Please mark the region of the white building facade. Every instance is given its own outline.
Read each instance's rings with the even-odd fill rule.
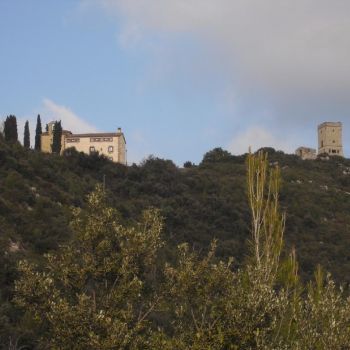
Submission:
[[[124,134],[119,127],[116,133],[97,133],[75,134],[69,131],[65,130],[62,131],[61,147],[61,153],[66,149],[74,147],[78,152],[82,152],[88,154],[97,153],[105,156],[112,161],[126,165],[127,163],[127,157],[126,142]],[[52,152],[51,145],[52,147],[53,133],[53,123],[49,123],[48,131],[41,135],[41,143],[42,151],[50,153]]]

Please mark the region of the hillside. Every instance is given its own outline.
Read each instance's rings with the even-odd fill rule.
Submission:
[[[219,149],[208,152],[198,166],[188,163],[186,168],[177,168],[173,162],[150,157],[141,164],[127,167],[113,163],[102,157],[86,155],[71,151],[62,157],[24,150],[20,145],[7,145],[0,139],[0,244],[4,253],[0,259],[0,278],[2,303],[0,325],[16,315],[9,302],[16,273],[16,263],[23,256],[40,261],[41,256],[46,252],[57,248],[59,244],[68,240],[70,236],[70,206],[84,206],[85,196],[104,179],[110,202],[117,208],[125,222],[135,221],[143,209],[153,206],[160,209],[165,219],[164,237],[168,243],[167,252],[171,257],[173,245],[185,241],[190,243],[195,250],[205,251],[213,237],[219,241],[218,255],[223,258],[233,256],[237,266],[243,261],[247,253],[250,220],[245,191],[245,157],[232,155]],[[350,283],[350,259],[348,251],[350,244],[350,160],[336,157],[330,160],[303,161],[294,156],[268,149],[270,162],[281,167],[282,178],[281,203],[287,214],[285,239],[288,247],[295,246],[302,276],[309,277],[313,272],[316,264],[320,263],[332,274],[337,282]]]
[[[105,180],[110,199],[125,220],[134,219],[145,208],[152,206],[160,208],[166,219],[165,236],[171,242],[189,241],[196,248],[204,248],[215,237],[220,241],[220,255],[233,256],[240,260],[244,255],[244,247],[249,235],[249,216],[245,192],[245,156],[236,157],[219,150],[208,152],[200,165],[178,168],[170,161],[151,157],[141,164],[125,167],[96,156],[92,157],[72,152],[63,157],[27,151],[20,146],[10,146],[0,142],[0,206],[2,236],[7,235],[24,250],[40,254],[56,247],[69,236],[69,223],[70,206],[82,206],[86,196],[98,182]],[[350,241],[350,160],[337,158],[326,161],[303,161],[292,155],[288,155],[269,149],[269,159],[272,164],[280,164],[282,176],[281,202],[287,213],[286,241],[288,245],[295,245],[305,273],[313,270],[312,262],[315,257],[338,278],[344,278],[350,270],[350,263],[347,259],[347,251]]]

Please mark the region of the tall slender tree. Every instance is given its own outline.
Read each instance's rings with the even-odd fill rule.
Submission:
[[[38,114],[37,119],[36,129],[35,140],[35,150],[40,151],[41,149],[41,142],[42,126],[41,121],[40,114]]]
[[[17,124],[17,120],[15,116],[13,115],[11,115],[7,117],[4,124],[4,130],[5,140],[9,142],[17,142],[18,140]]]
[[[23,144],[25,148],[29,149],[30,147],[30,137],[29,124],[28,119],[25,124],[24,131],[24,137]]]
[[[62,130],[61,121],[56,121],[54,125],[53,134],[52,150],[52,153],[60,154],[61,150],[61,146]]]

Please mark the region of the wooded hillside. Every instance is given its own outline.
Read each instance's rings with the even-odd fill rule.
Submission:
[[[122,221],[127,224],[137,221],[142,211],[150,207],[158,208],[165,219],[163,239],[168,243],[164,252],[170,260],[177,244],[187,241],[192,248],[204,254],[215,237],[218,241],[218,258],[233,257],[235,266],[240,266],[246,257],[249,238],[250,218],[246,196],[246,173],[245,156],[233,156],[220,148],[207,152],[199,166],[188,162],[184,168],[179,168],[171,161],[150,157],[139,165],[122,166],[95,155],[89,156],[70,150],[62,157],[27,150],[18,144],[8,144],[0,139],[0,241],[2,252],[0,259],[1,313],[0,325],[9,323],[16,318],[16,310],[12,308],[13,283],[17,276],[16,263],[23,257],[40,263],[43,254],[56,249],[70,238],[71,207],[84,207],[86,195],[92,191],[97,183],[105,183],[109,203],[118,210]],[[282,178],[281,204],[287,215],[285,239],[287,248],[295,247],[300,267],[302,277],[310,277],[318,263],[331,273],[337,282],[350,283],[350,160],[336,157],[329,160],[303,161],[295,156],[267,149],[271,166],[280,165]]]

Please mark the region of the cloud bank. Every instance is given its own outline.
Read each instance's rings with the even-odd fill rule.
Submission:
[[[284,120],[311,118],[332,118],[332,114],[346,116],[350,111],[348,102],[350,93],[350,22],[347,17],[350,12],[350,2],[346,0],[296,0],[290,1],[270,0],[99,0],[85,0],[90,3],[94,2],[108,11],[115,14],[122,25],[119,35],[123,43],[132,42],[159,33],[192,36],[206,46],[216,65],[215,69],[224,71],[228,80],[233,84],[244,104],[256,104],[263,102],[269,109],[275,119]]]

